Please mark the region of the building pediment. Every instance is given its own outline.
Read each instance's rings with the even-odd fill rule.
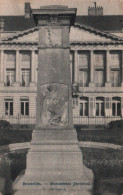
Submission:
[[[38,28],[36,27],[28,30],[13,34],[13,35],[6,37],[3,38],[2,41],[8,41],[11,42],[9,41],[16,42],[26,42],[24,43],[29,42],[33,42],[31,43],[36,42],[38,42]]]
[[[96,30],[91,27],[85,26],[86,25],[75,24],[75,25],[71,27],[70,34],[70,41],[71,43],[78,42],[82,43],[89,42],[93,42],[91,43],[98,42],[98,43],[101,42],[101,43],[106,42],[123,41],[123,38],[119,36],[114,36],[116,35],[111,34]],[[2,41],[8,43],[6,42],[21,43],[37,43],[38,41],[38,27],[36,27],[28,30],[13,34],[14,35],[8,36],[3,38]]]
[[[107,33],[94,29],[91,27],[83,25],[77,24],[75,24],[72,28],[71,26],[70,35],[70,42],[102,42],[117,41],[123,41],[123,38],[119,36],[117,36]]]

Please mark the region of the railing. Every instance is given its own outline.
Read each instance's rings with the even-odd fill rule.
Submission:
[[[73,123],[76,125],[82,124],[83,125],[90,126],[88,125],[101,126],[101,125],[105,126],[112,121],[121,120],[123,120],[123,117],[119,116],[102,117],[97,116],[99,117],[87,117],[73,116]]]
[[[88,116],[86,117],[74,115],[73,118],[73,123],[76,125],[83,125],[90,126],[88,125],[102,126],[100,125],[106,126],[109,122],[119,120],[123,120],[123,117],[119,116],[103,117],[88,117]],[[36,117],[34,116],[26,116],[19,115],[15,116],[4,116],[0,117],[0,120],[5,120],[9,122],[10,122],[11,125],[13,125],[13,127],[18,125],[22,126],[26,125],[33,126],[36,124]]]
[[[19,128],[23,128],[32,127],[36,124],[36,117],[34,116],[26,116],[18,115],[16,116],[4,116],[0,117],[0,120],[5,120],[9,122],[13,127],[14,128],[18,127],[19,125]]]

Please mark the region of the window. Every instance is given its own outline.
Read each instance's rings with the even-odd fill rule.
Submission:
[[[80,101],[80,116],[88,116],[88,98],[81,98]]]
[[[20,52],[21,60],[21,68],[30,69],[31,67],[31,52],[29,51],[22,51]]]
[[[7,51],[5,52],[6,54],[6,65],[8,66],[12,66],[13,67],[14,66],[15,68],[16,60],[16,55],[15,51]]]
[[[96,86],[104,86],[104,71],[102,70],[95,70],[95,82]]]
[[[13,86],[13,85],[15,81],[15,70],[13,69],[7,69],[6,72],[6,86]]]
[[[22,69],[22,79],[21,83],[22,81],[22,86],[29,86],[30,78],[30,70],[28,69]]]
[[[11,99],[6,99],[5,102],[5,115],[8,116],[12,116],[13,114],[13,100]]]
[[[88,86],[89,80],[89,75],[88,77],[89,73],[89,60],[90,60],[89,56],[89,52],[87,51],[83,51],[79,52],[79,56],[78,54],[79,58],[78,60],[79,66],[79,79],[80,87],[81,85],[84,86]]]
[[[105,64],[105,52],[103,51],[95,51],[94,54],[94,61],[95,67],[100,67],[104,68]]]
[[[121,114],[121,107],[120,98],[119,97],[116,97],[112,98],[112,116],[120,116]]]
[[[89,63],[89,52],[87,51],[83,51],[79,52],[79,67],[83,67],[88,69]]]
[[[110,73],[111,78],[110,81],[111,79],[111,84],[113,87],[117,87],[120,86],[120,74],[119,70],[111,70],[111,75]]]
[[[119,51],[111,51],[110,54],[110,63],[111,67],[118,67],[116,68],[120,67],[121,61],[121,52]]]
[[[97,96],[96,101],[96,116],[104,116],[104,98],[98,98]]]
[[[29,100],[27,99],[21,99],[21,115],[25,116],[29,116]]]
[[[81,84],[80,87],[82,84],[83,88],[84,86],[88,86],[88,81],[89,83],[88,79],[89,81],[88,76],[88,71],[86,70],[81,70],[80,68],[79,73],[79,83]]]
[[[105,52],[103,51],[95,51],[94,54],[94,61],[95,73],[94,82],[95,80],[95,84],[98,88],[98,86],[100,87],[104,86],[105,78]]]

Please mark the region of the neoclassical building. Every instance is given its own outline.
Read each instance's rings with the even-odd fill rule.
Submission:
[[[107,16],[103,15],[103,7],[96,7],[96,3],[94,7],[88,9],[88,16],[77,16],[76,19],[75,25],[70,28],[70,58],[71,78],[71,82],[73,90],[72,94],[73,96],[73,112],[74,124],[97,124],[99,125],[106,124],[113,120],[120,120],[123,116],[123,22],[123,16]],[[36,109],[37,71],[38,73],[38,25],[36,27],[30,11],[30,4],[25,2],[25,16],[0,16],[0,119],[4,119],[9,121],[14,124],[15,123],[26,124],[35,123]]]

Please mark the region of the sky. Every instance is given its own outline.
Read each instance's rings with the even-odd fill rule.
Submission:
[[[51,5],[66,5],[69,7],[77,8],[77,15],[87,15],[89,6],[94,6],[94,2],[96,1],[97,2],[97,6],[103,6],[104,11],[104,15],[123,15],[123,0],[0,0],[0,15],[24,15],[24,3],[26,2],[30,2],[33,9],[38,8],[40,8],[40,6]]]

